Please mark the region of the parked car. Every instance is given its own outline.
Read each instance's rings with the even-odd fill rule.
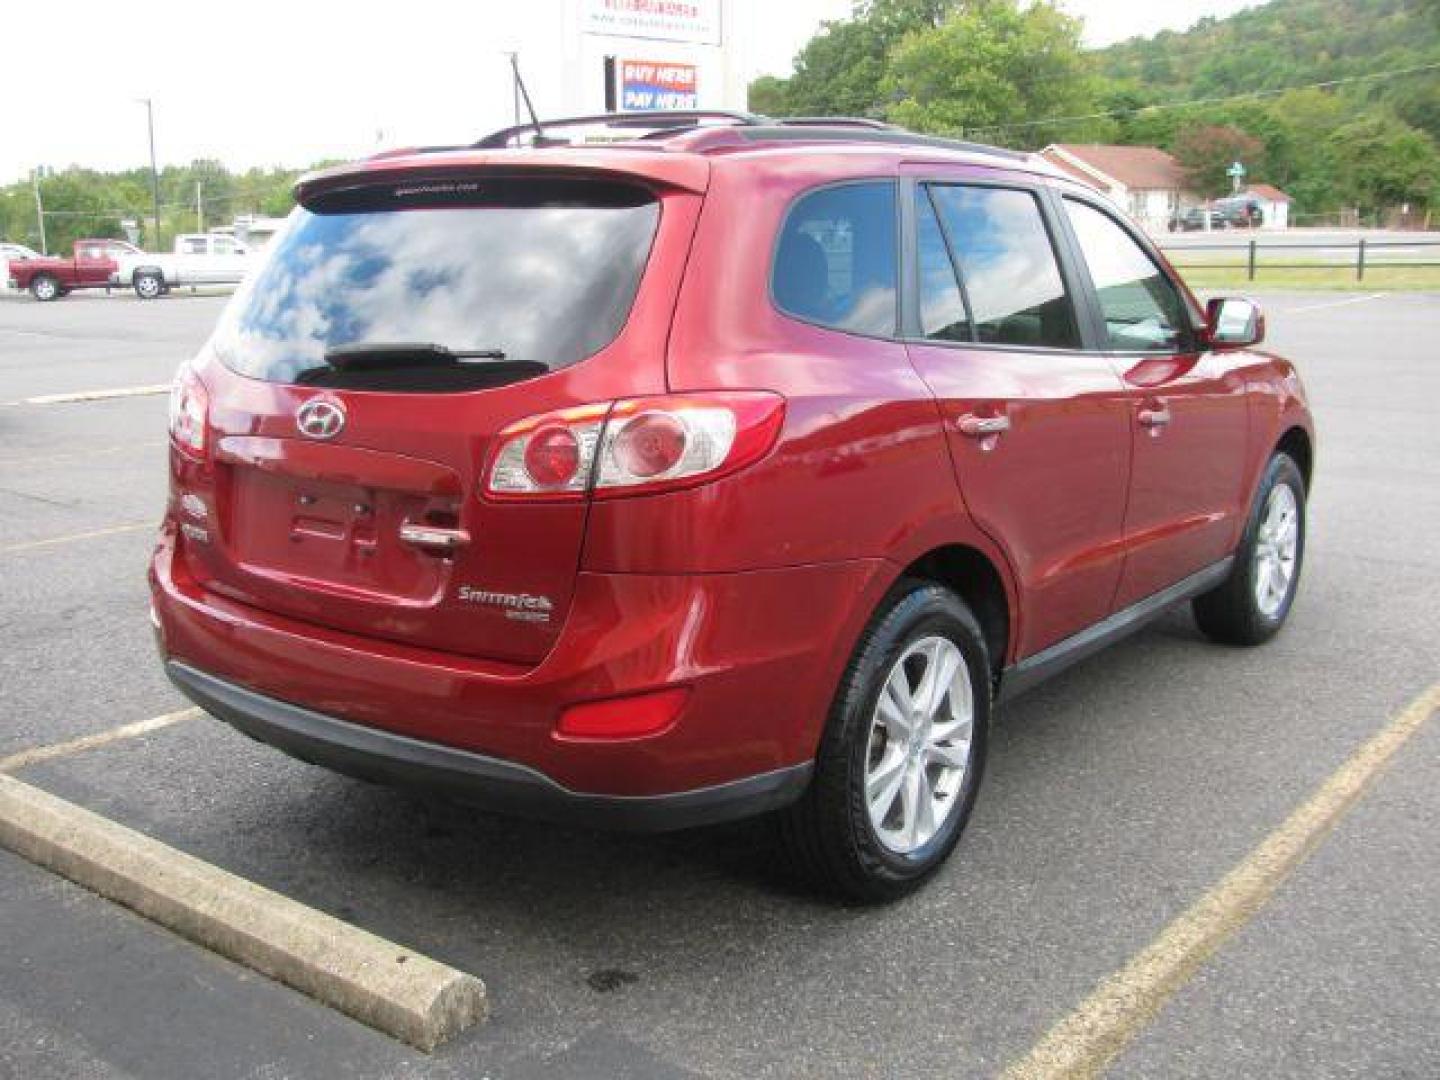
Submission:
[[[1146,236],[1100,196],[1033,156],[879,128],[737,120],[606,148],[551,145],[505,149],[516,128],[469,149],[394,155],[310,175],[296,187],[300,209],[173,387],[169,502],[150,569],[154,619],[166,673],[186,695],[239,730],[311,762],[516,813],[626,829],[674,829],[773,811],[796,864],[839,893],[886,900],[916,887],[950,854],[976,800],[994,707],[1187,600],[1209,638],[1258,645],[1284,625],[1300,576],[1315,435],[1293,365],[1254,348],[1264,337],[1260,310],[1243,298],[1198,303]]]
[[[20,244],[7,243],[0,243],[0,264],[7,264],[11,261],[24,261],[41,258],[41,255],[30,248]]]
[[[29,290],[36,300],[46,302],[60,298],[77,289],[108,288],[119,259],[138,253],[139,249],[124,241],[111,239],[83,239],[74,241],[72,258],[39,256],[9,261],[8,276],[12,288]]]
[[[1240,196],[1218,200],[1214,204],[1215,210],[1226,227],[1239,228],[1257,228],[1263,224],[1263,210],[1258,200],[1252,197]]]
[[[173,253],[167,255],[140,253],[120,260],[112,278],[112,285],[132,288],[141,299],[154,299],[176,286],[238,284],[252,265],[249,247],[231,236],[220,234],[183,234],[175,238]]]
[[[38,253],[23,245],[11,243],[0,243],[0,285],[5,289],[15,289],[16,285],[11,279],[8,264],[12,261],[25,261],[41,257]]]
[[[1213,207],[1208,210],[1201,205],[1189,208],[1172,218],[1170,225],[1170,231],[1194,231],[1206,229],[1206,216],[1208,211],[1211,229],[1218,229],[1225,227],[1225,219],[1221,211]]]

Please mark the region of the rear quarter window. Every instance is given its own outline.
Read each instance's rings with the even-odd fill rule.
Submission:
[[[827,187],[802,196],[788,211],[777,242],[771,273],[771,292],[780,311],[807,322],[853,333],[872,336],[890,336],[896,333],[897,266],[896,191],[892,181],[865,181]]]

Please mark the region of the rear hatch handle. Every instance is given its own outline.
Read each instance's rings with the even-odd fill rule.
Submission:
[[[407,520],[399,526],[399,537],[404,542],[436,554],[445,555],[453,553],[470,542],[469,532],[460,528],[448,528]]]

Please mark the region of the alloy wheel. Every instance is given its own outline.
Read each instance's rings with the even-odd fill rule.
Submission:
[[[1290,592],[1296,569],[1299,537],[1299,515],[1295,494],[1288,485],[1279,482],[1270,490],[1256,539],[1253,580],[1257,608],[1268,618],[1274,618],[1280,611]]]
[[[974,711],[974,700],[969,671],[959,648],[950,639],[933,635],[911,643],[895,661],[883,685],[871,720],[865,774],[865,793],[870,822],[882,845],[896,854],[909,855],[922,847],[938,834],[959,806],[964,782],[971,763]]]

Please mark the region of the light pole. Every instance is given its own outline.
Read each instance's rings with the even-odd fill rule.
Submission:
[[[136,100],[147,107],[147,114],[152,190],[152,197],[155,231],[154,243],[158,252],[159,248],[161,227],[160,222],[160,209],[158,175],[155,153],[153,114],[153,103],[149,97]]]
[[[41,168],[37,167],[32,170],[32,180],[37,218],[39,229],[42,255],[48,255],[48,250],[43,205],[41,197],[40,184]]]

